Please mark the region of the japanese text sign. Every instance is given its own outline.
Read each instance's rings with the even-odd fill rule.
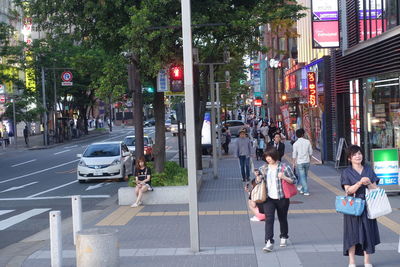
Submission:
[[[309,105],[310,107],[314,107],[317,106],[317,92],[316,77],[315,72],[308,72],[307,75],[308,86],[309,92]]]

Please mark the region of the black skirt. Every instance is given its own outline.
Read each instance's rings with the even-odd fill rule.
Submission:
[[[379,232],[376,219],[368,219],[367,214],[367,210],[366,207],[361,216],[344,215],[344,224],[343,251],[343,255],[348,256],[348,251],[352,246],[356,245],[355,254],[360,256],[364,256],[364,250],[367,254],[371,254],[375,253],[375,246],[380,243],[380,239]]]

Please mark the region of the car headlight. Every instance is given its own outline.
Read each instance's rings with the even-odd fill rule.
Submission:
[[[118,165],[122,162],[121,161],[120,159],[116,159],[110,164],[113,165]]]
[[[84,160],[80,160],[79,162],[79,166],[86,167],[87,167],[86,162],[85,164]]]

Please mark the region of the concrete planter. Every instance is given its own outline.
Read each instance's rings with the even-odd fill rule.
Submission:
[[[189,201],[188,186],[165,186],[163,187],[153,187],[155,191],[146,192],[143,197],[142,200],[145,205],[160,204],[187,204]],[[135,190],[134,187],[121,187],[118,191],[118,205],[129,205],[133,204],[136,200]],[[197,191],[199,191],[201,185],[202,179],[201,180],[202,171],[198,171],[197,176]]]

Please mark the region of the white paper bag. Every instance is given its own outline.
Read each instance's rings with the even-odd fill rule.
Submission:
[[[368,218],[371,219],[375,219],[381,216],[387,215],[388,214],[392,212],[392,210],[391,206],[384,189],[380,188],[376,188],[378,189],[366,189],[366,203],[368,214]]]

